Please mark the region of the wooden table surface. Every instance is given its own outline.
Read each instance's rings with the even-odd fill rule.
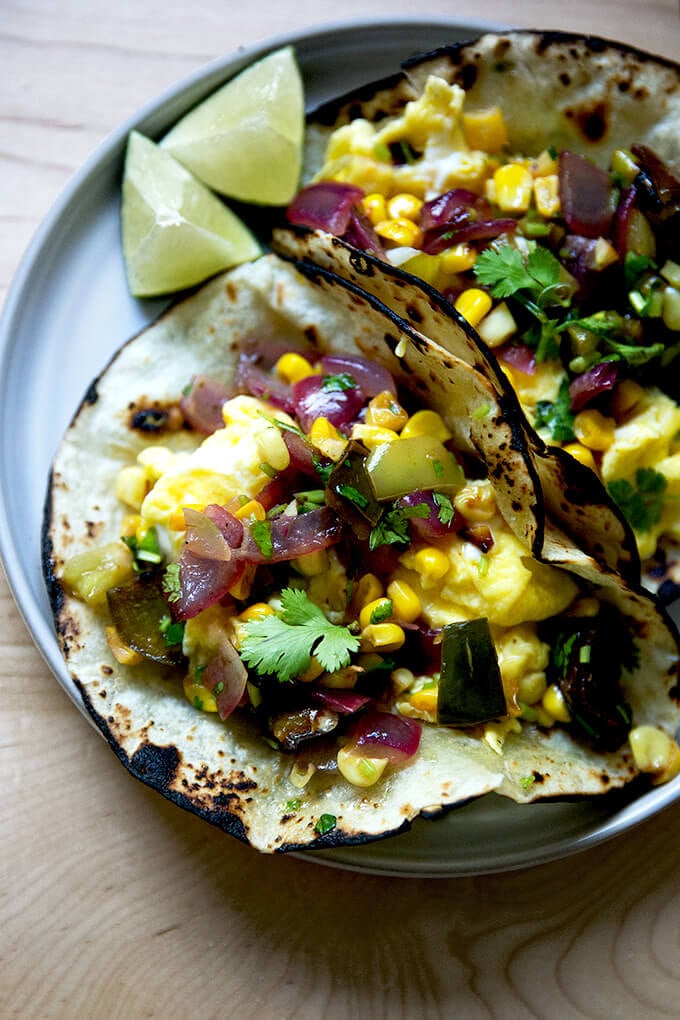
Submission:
[[[655,1018],[680,1016],[680,806],[672,808],[615,841],[563,861],[512,873],[475,878],[438,880],[376,877],[326,869],[296,858],[263,857],[174,807],[133,781],[63,693],[36,650],[4,581],[0,577],[0,757],[2,848],[0,855],[0,1017],[119,1018],[397,1018]],[[216,0],[179,4],[158,0],[0,0],[0,300],[4,298],[26,244],[71,174],[109,131],[146,101],[209,60],[271,36],[344,18],[411,14],[413,0],[275,3]],[[471,3],[428,0],[426,13],[529,27],[558,28],[608,35],[673,58],[680,56],[680,18],[677,0],[482,0]]]

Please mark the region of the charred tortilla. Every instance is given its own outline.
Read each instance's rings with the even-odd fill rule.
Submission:
[[[177,668],[149,662],[125,667],[113,657],[104,633],[105,616],[69,595],[61,579],[64,563],[73,555],[119,538],[120,509],[113,490],[117,472],[149,444],[149,435],[139,430],[139,410],[175,407],[187,380],[199,373],[230,384],[242,348],[253,335],[282,339],[295,351],[360,353],[387,366],[401,383],[442,413],[461,448],[488,467],[499,504],[530,559],[532,547],[550,551],[550,561],[620,612],[640,650],[638,661],[622,677],[623,692],[637,725],[648,724],[673,734],[679,718],[676,694],[678,662],[677,634],[650,596],[629,586],[576,545],[545,513],[524,434],[487,376],[421,334],[382,304],[329,272],[268,257],[215,279],[124,346],[88,392],[63,441],[54,464],[45,521],[44,567],[62,651],[87,710],[123,764],[133,775],[174,802],[258,848],[268,852],[362,842],[398,832],[420,814],[431,814],[494,790],[522,804],[540,797],[597,794],[625,784],[638,774],[628,745],[609,752],[595,751],[564,729],[523,725],[521,733],[509,733],[500,755],[476,731],[424,724],[419,752],[406,766],[392,769],[369,790],[353,787],[334,772],[318,771],[300,796],[290,782],[291,756],[270,747],[247,713],[235,712],[225,721],[196,710],[183,695]],[[179,429],[159,437],[171,449],[193,449],[199,440],[189,429]],[[329,816],[335,821],[326,835],[318,821]]]

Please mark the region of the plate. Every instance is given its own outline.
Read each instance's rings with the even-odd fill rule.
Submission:
[[[181,115],[239,70],[272,49],[289,44],[295,45],[310,107],[361,84],[392,73],[403,59],[442,44],[472,37],[493,26],[440,19],[344,22],[272,40],[211,64],[151,102],[113,133],[73,178],[36,235],[15,277],[0,325],[0,551],[14,596],[36,643],[61,685],[85,714],[59,652],[41,573],[40,558],[41,520],[48,472],[58,441],[88,385],[122,343],[159,314],[169,301],[133,301],[127,292],[119,236],[119,187],[126,139],[131,128],[159,138]],[[305,853],[303,857],[329,865],[378,874],[444,877],[474,875],[523,867],[559,858],[594,845],[619,834],[671,803],[680,793],[680,779],[633,800],[624,793],[597,800],[520,807],[492,794],[435,822],[418,820],[407,834],[368,845]],[[16,423],[21,422],[23,441],[19,450],[14,442]]]

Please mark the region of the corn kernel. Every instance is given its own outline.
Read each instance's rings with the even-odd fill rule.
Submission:
[[[490,108],[463,113],[462,120],[463,131],[467,145],[471,148],[490,153],[497,152],[503,148],[508,142],[507,131],[502,111],[498,105]]]
[[[360,611],[359,616],[359,623],[362,629],[379,622],[383,622],[388,619],[393,615],[393,603],[389,597],[378,597],[364,605]]]
[[[130,578],[133,573],[133,558],[130,549],[122,542],[114,542],[70,557],[64,564],[62,579],[69,591],[77,598],[91,605],[99,605],[105,602],[107,590]]]
[[[663,292],[662,318],[667,328],[673,331],[680,331],[680,289],[668,285]]]
[[[384,220],[375,225],[375,231],[381,237],[397,245],[417,248],[421,246],[423,237],[421,228],[411,220],[404,218]]]
[[[288,352],[280,357],[276,363],[275,370],[279,377],[291,385],[311,375],[320,374],[320,366],[314,366],[303,356],[295,352]]]
[[[388,218],[385,196],[379,193],[372,193],[363,197],[362,204],[363,211],[374,226]]]
[[[361,634],[361,650],[379,649],[383,652],[398,650],[404,643],[405,637],[404,630],[399,625],[391,623],[375,623],[363,628]]]
[[[406,271],[416,276],[425,282],[433,286],[438,285],[438,280],[441,262],[441,256],[428,254],[429,253],[419,252],[406,261],[402,263],[401,267]]]
[[[374,785],[382,775],[387,765],[387,758],[371,758],[361,755],[353,745],[348,745],[340,748],[337,754],[337,763],[338,769],[343,777],[354,786],[367,787]]]
[[[144,661],[144,655],[126,645],[121,639],[115,626],[105,626],[105,634],[107,643],[115,659],[120,663],[124,665],[136,665]]]
[[[520,678],[518,683],[517,700],[521,703],[532,706],[541,701],[546,692],[547,686],[545,674],[540,671],[535,671]]]
[[[152,483],[158,480],[166,471],[170,469],[175,461],[175,454],[169,448],[162,446],[144,448],[137,456],[137,461],[146,471],[146,477]]]
[[[391,676],[392,687],[395,694],[401,694],[408,690],[412,685],[416,677],[411,670],[405,667],[399,667],[392,671]]]
[[[636,408],[643,398],[645,394],[643,387],[632,379],[624,379],[615,387],[610,406],[611,412],[614,418],[618,421],[622,420]]]
[[[526,212],[530,206],[533,188],[533,178],[528,168],[520,164],[509,163],[499,167],[493,175],[496,203],[501,211],[521,213]]]
[[[352,606],[362,607],[368,603],[380,597],[383,593],[383,586],[376,574],[368,573],[359,578],[352,600]]]
[[[597,271],[603,270],[618,261],[619,256],[613,245],[606,238],[600,237],[596,240],[592,255],[592,268]]]
[[[313,762],[309,761],[305,763],[301,762],[295,762],[291,768],[289,775],[289,779],[292,785],[298,789],[303,789],[311,779],[317,769]]]
[[[323,666],[316,656],[311,657],[310,665],[305,672],[299,675],[298,679],[302,682],[309,683],[319,678],[325,671]]]
[[[392,603],[393,613],[396,618],[407,623],[412,623],[419,617],[422,611],[421,600],[413,589],[406,581],[395,579],[388,585],[386,595]]]
[[[256,565],[249,563],[239,578],[229,590],[229,594],[240,601],[244,601],[249,597],[255,577]]]
[[[114,494],[118,500],[135,510],[139,510],[148,490],[147,473],[146,469],[139,464],[125,466],[118,472],[114,484]]]
[[[431,436],[445,443],[451,438],[452,434],[441,416],[436,412],[430,409],[423,409],[410,416],[401,431],[401,438],[410,438],[420,436]]]
[[[435,583],[446,575],[450,568],[450,564],[449,559],[443,551],[433,546],[426,546],[417,551],[413,558],[413,562],[414,568],[423,580],[424,584],[427,582]]]
[[[676,741],[660,730],[650,725],[641,725],[633,728],[629,734],[629,740],[636,765],[641,772],[652,773],[656,784],[668,781],[680,773],[680,749]]]
[[[591,450],[603,451],[609,448],[614,440],[615,424],[614,418],[606,417],[599,411],[595,409],[586,409],[575,416],[573,427],[576,438],[581,444]]]
[[[454,508],[469,522],[479,523],[486,522],[492,519],[496,512],[496,500],[494,490],[489,483],[467,484],[457,492],[453,499]]]
[[[275,611],[268,603],[262,602],[258,602],[249,606],[238,615],[237,619],[242,622],[251,622],[256,620],[260,620],[268,616],[275,615]]]
[[[436,713],[438,696],[438,691],[436,686],[431,686],[412,692],[408,695],[408,699],[413,708],[421,712]]]
[[[358,666],[349,666],[331,673],[327,673],[320,678],[320,686],[331,689],[352,690],[356,685],[358,677],[361,670]]]
[[[400,437],[398,433],[391,429],[363,423],[358,423],[353,426],[351,435],[352,439],[361,441],[370,450],[381,444],[397,441]]]
[[[136,537],[138,532],[142,527],[142,517],[138,514],[128,514],[121,520],[120,533],[121,537]]]
[[[275,427],[268,427],[256,434],[256,443],[259,457],[264,464],[268,465],[277,472],[285,470],[290,465],[290,453],[279,429]]]
[[[439,256],[441,269],[445,272],[453,274],[462,273],[472,269],[475,263],[477,255],[476,249],[471,245],[462,241],[461,243],[446,249]]]
[[[551,684],[546,690],[541,701],[543,709],[556,721],[564,723],[570,723],[571,717],[564,696],[557,685]]]
[[[533,196],[537,212],[542,216],[546,218],[551,218],[559,215],[561,206],[559,192],[559,180],[557,174],[551,174],[543,176],[536,177],[533,182]]]
[[[213,694],[204,686],[195,682],[191,674],[187,674],[183,681],[183,689],[188,701],[195,707],[203,711],[214,713],[218,711],[216,700]]]
[[[340,460],[344,454],[347,443],[346,437],[342,435],[326,417],[318,417],[312,424],[309,434],[310,442],[320,451],[334,461]]]
[[[373,397],[367,405],[365,420],[366,424],[388,429],[398,432],[405,424],[408,419],[408,414],[390,391],[386,390]]]
[[[325,549],[320,549],[295,558],[293,565],[304,577],[311,577],[326,573],[328,570],[328,557]]]
[[[558,170],[558,166],[556,158],[547,150],[543,150],[539,155],[531,164],[530,169],[534,177],[552,176],[557,174]]]
[[[614,151],[611,162],[611,171],[625,184],[631,184],[640,171],[639,167],[631,153],[623,149],[618,149]]]
[[[594,471],[597,471],[597,466],[593,454],[588,448],[577,442],[573,442],[566,445],[563,449],[582,464]]]
[[[394,220],[405,219],[413,221],[417,220],[423,205],[423,201],[416,196],[408,193],[400,193],[393,196],[387,203],[387,215]]]
[[[266,518],[266,512],[262,504],[257,499],[251,499],[233,513],[238,520],[252,519],[263,522]]]
[[[487,293],[477,288],[469,288],[461,293],[456,300],[454,306],[459,313],[474,327],[478,325],[481,321],[489,312],[492,306],[492,301]]]

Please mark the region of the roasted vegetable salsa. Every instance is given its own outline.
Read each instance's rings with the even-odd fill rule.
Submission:
[[[502,755],[506,741],[525,727],[563,727],[597,749],[617,749],[629,739],[639,765],[663,781],[680,767],[677,744],[651,727],[635,727],[619,684],[622,669],[632,665],[638,652],[621,619],[567,572],[534,560],[499,514],[492,486],[479,463],[457,453],[443,417],[400,393],[387,369],[358,356],[327,355],[317,358],[283,348],[270,338],[245,346],[233,386],[228,388],[204,376],[192,380],[174,406],[136,413],[132,426],[149,435],[149,443],[114,481],[121,508],[121,540],[70,558],[63,568],[66,589],[101,613],[112,656],[130,670],[151,659],[173,684],[179,676],[186,697],[198,712],[250,716],[266,742],[291,759],[290,780],[300,790],[321,770],[339,771],[351,785],[369,786],[417,756],[423,726],[463,727]],[[166,437],[171,430],[191,434],[194,448],[176,453]]]
[[[649,147],[635,144],[612,152],[608,170],[575,151],[557,151],[546,138],[543,150],[531,154],[511,153],[506,121],[500,107],[465,110],[465,91],[431,74],[421,96],[405,105],[402,114],[372,123],[360,117],[335,129],[328,140],[324,165],[288,208],[291,223],[331,232],[413,274],[441,291],[495,353],[530,420],[549,443],[560,445],[598,473],[634,529],[644,561],[656,555],[661,538],[680,539],[680,219],[680,182]]]

